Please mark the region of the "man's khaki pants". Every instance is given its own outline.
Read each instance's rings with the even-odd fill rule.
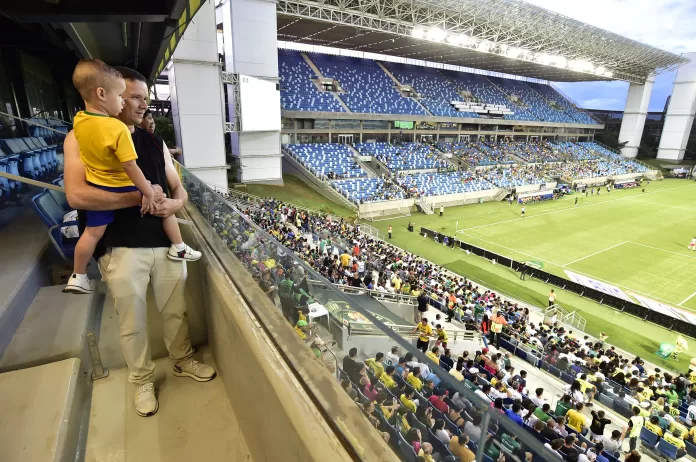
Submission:
[[[98,260],[100,272],[114,299],[114,307],[119,316],[121,350],[130,371],[129,378],[130,382],[140,385],[153,381],[155,365],[151,358],[147,326],[147,289],[151,282],[157,308],[163,318],[163,332],[165,345],[171,357],[178,362],[182,362],[192,356],[193,352],[190,339],[184,295],[184,287],[187,276],[186,262],[170,260],[167,256],[168,248],[114,248]]]

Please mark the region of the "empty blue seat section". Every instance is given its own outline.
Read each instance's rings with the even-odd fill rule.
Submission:
[[[330,112],[346,112],[331,92],[321,92],[311,80],[316,78],[315,73],[305,61],[300,52],[292,50],[278,49],[281,102],[281,106],[287,110]]]
[[[453,171],[455,172],[434,173],[422,173],[405,175],[398,178],[399,184],[407,191],[413,195],[426,196],[453,194],[486,190],[496,188],[493,184],[483,179],[477,177],[474,173],[466,171]]]
[[[457,87],[461,91],[469,92],[477,101],[482,103],[502,105],[507,107],[514,113],[504,115],[504,119],[509,120],[523,120],[534,121],[539,120],[535,116],[528,112],[523,108],[511,102],[507,95],[489,80],[491,78],[480,74],[467,73],[449,70],[441,70],[442,74],[449,78]]]
[[[337,178],[354,178],[367,176],[366,172],[357,164],[352,152],[347,146],[339,144],[318,143],[316,144],[292,144],[286,145],[287,149],[294,157],[314,174],[321,178],[329,178],[331,173]]]
[[[539,93],[547,99],[547,100],[556,102],[575,122],[589,124],[596,124],[599,122],[592,118],[588,113],[581,111],[571,102],[549,85],[532,82],[527,82],[528,86]]]
[[[435,169],[440,168],[444,168],[448,165],[445,161],[439,158],[439,153],[428,145],[410,142],[398,146],[383,142],[375,143],[358,143],[354,146],[361,154],[373,156],[385,164],[391,171]]]
[[[563,111],[553,108],[550,103],[540,94],[527,85],[525,81],[502,78],[490,77],[491,81],[500,87],[511,96],[513,95],[520,99],[533,115],[534,114],[539,120],[562,123],[572,123],[576,121]]]
[[[337,79],[345,92],[339,96],[353,112],[368,113],[428,115],[412,98],[403,97],[396,88],[396,84],[379,66],[376,61],[359,58],[309,53],[311,59],[325,77]]]
[[[382,178],[369,178],[363,177],[359,178],[344,179],[332,181],[330,184],[349,200],[357,204],[362,203],[401,199],[405,196],[403,190],[387,182]]]
[[[438,70],[433,68],[388,62],[384,62],[387,68],[401,84],[412,86],[421,96],[420,102],[435,116],[452,117],[463,117],[474,118],[479,117],[477,113],[471,112],[459,112],[451,105],[451,101],[464,101],[463,97],[458,94],[457,87]]]

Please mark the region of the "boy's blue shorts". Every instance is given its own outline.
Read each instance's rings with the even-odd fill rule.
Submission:
[[[113,222],[115,215],[115,210],[110,210],[106,211],[86,211],[87,222],[86,227],[95,227],[107,225]],[[134,186],[114,187],[103,186],[90,183],[93,186],[106,191],[118,193],[123,193],[127,192],[138,191],[138,188]]]

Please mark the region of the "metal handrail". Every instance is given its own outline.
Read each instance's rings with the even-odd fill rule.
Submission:
[[[53,190],[60,192],[65,192],[64,188],[53,184],[43,182],[20,176],[19,176],[4,172],[0,172],[0,176],[14,181],[25,183],[30,185]]]

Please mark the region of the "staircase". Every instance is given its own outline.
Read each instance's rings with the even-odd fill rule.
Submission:
[[[361,154],[351,145],[347,144],[346,145],[351,151],[353,153],[354,159],[363,170],[367,173],[368,177],[373,178],[378,176],[374,170],[368,164],[368,163],[360,159]]]
[[[311,59],[306,53],[302,52],[301,55],[307,64],[308,64],[315,74],[317,78],[322,79],[324,78],[322,73],[317,66],[313,63]],[[334,92],[330,92],[333,96],[345,111],[346,112],[352,112],[341,98],[339,94]]]
[[[380,61],[376,61],[377,64],[399,88],[402,84]],[[434,115],[416,98],[412,98],[424,112],[428,115]]]
[[[428,201],[426,197],[425,197],[418,199],[415,201],[415,205],[419,207],[424,214],[428,215],[433,215],[434,213],[434,208],[433,204]]]

